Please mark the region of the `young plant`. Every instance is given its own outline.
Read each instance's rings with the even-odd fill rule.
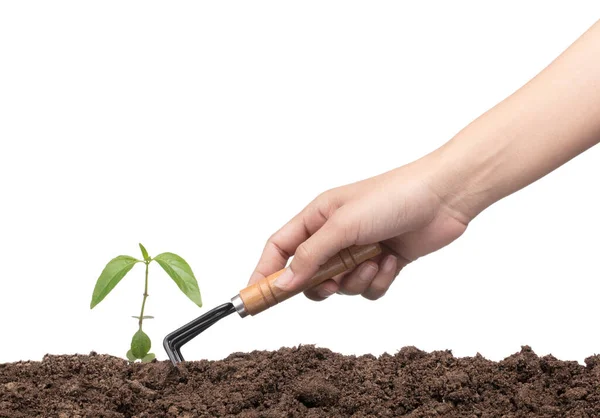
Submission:
[[[201,297],[197,281],[188,263],[178,255],[168,252],[162,253],[151,259],[145,247],[140,242],[139,246],[143,257],[143,261],[130,256],[119,256],[111,260],[105,267],[97,281],[93,293],[90,308],[92,309],[103,300],[133,267],[137,263],[145,263],[145,283],[140,315],[132,317],[138,320],[138,329],[133,336],[130,349],[126,355],[127,359],[132,362],[139,360],[143,362],[150,362],[155,358],[155,354],[149,352],[151,347],[151,340],[142,328],[144,319],[150,319],[154,317],[145,315],[145,306],[148,295],[148,280],[149,264],[155,260],[171,278],[183,293],[198,306],[202,306]]]

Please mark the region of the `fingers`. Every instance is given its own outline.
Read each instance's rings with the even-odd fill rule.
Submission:
[[[294,252],[297,246],[310,235],[305,227],[305,222],[302,216],[298,215],[273,235],[267,242],[263,250],[263,252],[255,269],[251,276],[248,284],[252,284],[261,279],[285,267],[288,260]]]
[[[322,301],[326,299],[332,295],[338,292],[339,288],[339,282],[334,279],[329,279],[319,285],[304,292],[305,296],[309,299],[316,302]]]
[[[305,296],[309,299],[315,301],[320,301],[324,300],[330,296],[335,293],[339,293],[340,284],[347,275],[351,273],[347,271],[337,275],[330,279],[316,286],[311,288],[304,291]],[[332,282],[336,284],[330,283]]]
[[[403,265],[399,263],[399,259],[394,255],[387,255],[382,261],[379,270],[367,289],[361,293],[364,298],[371,300],[376,300],[382,297],[386,293],[401,269],[405,264]]]
[[[345,277],[340,284],[339,293],[347,295],[359,295],[367,290],[376,276],[379,270],[379,265],[373,261],[366,261],[359,266],[350,274]]]
[[[313,235],[297,247],[294,257],[288,269],[275,281],[275,285],[280,288],[287,291],[293,291],[302,288],[309,279],[317,272],[318,268],[326,262],[338,252],[356,243],[358,236],[358,229],[343,207],[335,212]]]
[[[249,281],[249,285],[285,267],[289,258],[295,253],[299,245],[304,242],[315,232],[324,225],[333,212],[339,207],[339,203],[334,193],[329,192],[322,195],[316,199],[272,236],[267,242],[257,265]]]
[[[398,255],[391,254],[386,256],[380,260],[379,264],[373,260],[366,261],[359,266],[353,271],[344,275],[340,275],[304,292],[307,297],[314,301],[323,301],[335,293],[347,295],[356,295],[360,294],[364,297],[370,300],[376,300],[383,297],[401,270],[409,262]]]

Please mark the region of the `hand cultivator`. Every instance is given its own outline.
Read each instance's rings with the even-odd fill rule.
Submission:
[[[220,320],[235,312],[243,318],[249,315],[253,316],[288,299],[293,296],[317,285],[337,275],[353,269],[363,262],[380,254],[382,249],[379,244],[353,246],[343,250],[333,257],[319,269],[305,287],[292,292],[284,291],[274,285],[275,280],[284,270],[275,273],[247,287],[241,291],[228,302],[215,308],[166,336],[164,340],[163,345],[170,359],[174,365],[184,360],[180,350],[183,345]]]

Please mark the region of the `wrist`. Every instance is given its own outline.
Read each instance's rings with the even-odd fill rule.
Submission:
[[[502,182],[503,172],[506,173],[506,162],[509,146],[509,139],[498,136],[493,137],[481,132],[477,133],[471,132],[471,126],[469,126],[450,141],[429,155],[425,157],[432,169],[430,186],[441,200],[442,205],[464,221],[468,222],[488,207],[510,193]]]

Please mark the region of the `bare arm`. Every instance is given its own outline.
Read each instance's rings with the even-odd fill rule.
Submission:
[[[515,93],[473,122],[444,146],[434,153],[432,162],[444,176],[436,180],[437,187],[448,203],[472,218],[491,204],[539,179],[600,141],[600,23],[599,21],[541,73]]]
[[[348,275],[334,278],[307,292],[307,296],[315,300],[322,300],[337,291],[349,294],[360,294],[369,299],[377,299],[385,293],[400,270],[409,263],[452,242],[464,232],[469,222],[486,207],[542,177],[600,141],[600,23],[599,21],[549,66],[522,88],[469,125],[441,148],[412,163],[375,177],[327,191],[312,202],[270,238],[250,282],[255,281],[284,267],[290,255],[295,254],[290,266],[275,284],[285,289],[298,289],[326,260],[346,246],[382,241],[390,251],[380,259],[364,263]]]

